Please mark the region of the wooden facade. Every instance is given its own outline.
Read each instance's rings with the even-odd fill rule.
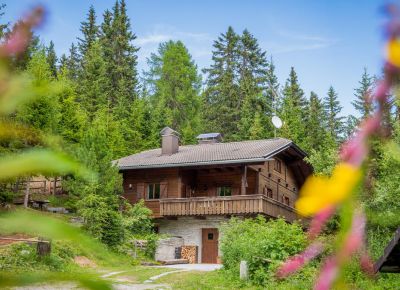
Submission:
[[[299,179],[300,174],[295,174],[292,166],[277,156],[274,160],[256,164],[228,164],[222,165],[173,168],[139,169],[123,171],[124,197],[132,203],[144,198],[146,206],[152,210],[155,218],[164,217],[216,215],[241,215],[262,214],[272,217],[282,216],[291,221],[299,218],[294,210],[294,203],[297,197],[298,190],[303,180]]]

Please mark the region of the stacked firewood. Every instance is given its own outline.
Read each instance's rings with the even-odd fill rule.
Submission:
[[[181,247],[181,258],[184,259],[188,260],[190,264],[193,264],[198,262],[198,247],[196,246],[190,246],[186,245]]]

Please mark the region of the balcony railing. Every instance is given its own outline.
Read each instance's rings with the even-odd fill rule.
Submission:
[[[203,197],[181,198],[176,198],[160,199],[160,216],[192,216],[215,215],[236,215],[264,214],[273,217],[282,217],[291,222],[292,221],[299,219],[299,217],[293,208],[261,194],[255,195],[241,195],[226,197]]]

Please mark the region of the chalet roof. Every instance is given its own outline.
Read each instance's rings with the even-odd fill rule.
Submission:
[[[393,238],[389,243],[386,248],[385,247],[384,253],[375,264],[374,266],[375,272],[398,273],[400,273],[400,227],[399,227],[396,232]]]
[[[276,138],[274,139],[221,143],[204,144],[180,146],[177,153],[170,155],[161,155],[161,148],[145,151],[122,158],[115,161],[120,170],[148,168],[177,167],[205,165],[248,163],[262,162],[267,160],[273,156],[289,148],[296,153],[300,160],[307,155],[290,140],[282,138]]]

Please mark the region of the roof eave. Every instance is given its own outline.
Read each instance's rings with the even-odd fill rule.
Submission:
[[[164,168],[187,167],[189,167],[194,165],[198,166],[211,165],[222,165],[237,164],[241,164],[245,163],[246,164],[257,163],[264,162],[272,160],[268,158],[252,158],[251,159],[247,159],[225,160],[216,161],[198,162],[183,163],[157,164],[152,165],[134,166],[123,166],[119,167],[119,171],[138,169],[143,169]]]

